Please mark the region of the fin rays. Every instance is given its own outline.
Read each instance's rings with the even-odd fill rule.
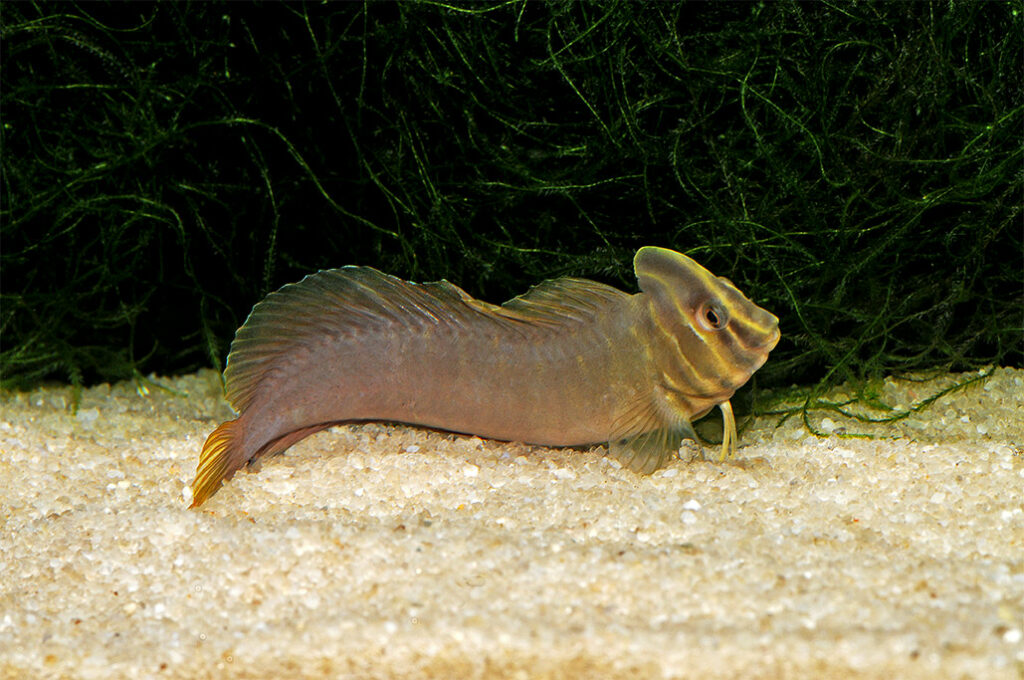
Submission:
[[[625,293],[606,285],[580,279],[561,279],[545,282],[500,306],[481,302],[448,281],[421,284],[409,283],[371,268],[350,266],[309,275],[298,283],[286,285],[257,304],[234,340],[225,371],[228,401],[238,413],[246,410],[254,401],[263,381],[273,374],[274,365],[286,362],[294,351],[342,334],[354,335],[379,332],[392,325],[419,330],[431,326],[468,327],[493,325],[503,331],[519,334],[539,333],[591,321],[612,301],[628,297]]]
[[[723,438],[720,456],[720,462],[726,459],[735,457],[738,438],[736,425],[734,416],[730,401],[726,400],[718,405],[722,415],[723,421]]]
[[[693,439],[700,447],[700,441],[688,419],[680,417],[673,423],[665,424],[662,418],[656,414],[656,407],[652,401],[638,398],[624,416],[620,419],[608,444],[610,454],[626,467],[639,474],[649,474],[666,465],[671,458],[677,454],[683,439]]]
[[[262,424],[283,399],[294,398],[298,382],[353,346],[404,350],[418,342],[456,343],[462,381],[475,365],[464,349],[477,343],[489,353],[480,366],[494,369],[493,352],[511,353],[512,366],[542,373],[550,364],[582,384],[586,409],[566,412],[588,423],[578,431],[610,435],[608,452],[637,473],[648,474],[665,465],[676,454],[684,437],[700,443],[689,420],[718,401],[724,423],[721,459],[735,454],[738,433],[729,397],[761,365],[778,340],[777,319],[683,254],[648,246],[639,250],[633,263],[642,292],[637,298],[604,284],[572,277],[546,281],[499,306],[478,300],[448,281],[414,284],[366,267],[351,266],[318,272],[272,293],[256,305],[234,339],[224,373],[227,400],[242,415],[217,427],[205,441],[193,485],[193,508],[202,505],[237,469],[261,455],[278,452],[311,433],[331,425],[314,420],[344,421],[349,407],[332,403],[318,411],[289,413],[295,430],[284,433]],[[733,318],[725,329],[692,319],[706,297],[717,301]],[[524,391],[532,398],[563,397],[569,393],[546,373],[539,397],[530,386]],[[512,426],[523,434],[558,432],[563,424],[556,420],[536,429]],[[482,391],[520,382],[499,375],[490,382],[472,383]],[[324,380],[345,383],[346,364]],[[459,420],[440,408],[438,418]],[[485,420],[472,425],[486,431],[491,425]]]
[[[230,478],[235,471],[244,464],[245,460],[239,453],[240,423],[236,418],[221,424],[209,435],[203,447],[195,478],[191,485],[193,500],[190,508],[195,508],[201,505],[218,490],[224,481]]]

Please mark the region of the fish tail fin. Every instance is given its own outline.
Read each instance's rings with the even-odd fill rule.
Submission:
[[[208,500],[235,471],[244,465],[248,458],[242,447],[242,436],[243,431],[240,418],[222,423],[208,436],[202,450],[195,478],[191,485],[193,500],[190,508],[198,507]]]

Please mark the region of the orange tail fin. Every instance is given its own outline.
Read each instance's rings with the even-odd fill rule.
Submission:
[[[203,447],[197,469],[196,476],[191,485],[193,500],[190,508],[196,508],[209,499],[234,472],[246,463],[246,455],[240,450],[242,429],[239,420],[235,419],[222,423],[208,437]]]

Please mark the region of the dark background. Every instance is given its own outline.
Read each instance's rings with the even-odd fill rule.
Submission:
[[[447,278],[478,297],[499,303],[544,278],[576,274],[635,291],[630,258],[641,244],[685,251],[781,318],[783,340],[757,378],[761,385],[837,381],[921,369],[961,370],[995,363],[1021,365],[1024,322],[1023,3],[514,3],[259,4],[229,3],[2,3],[0,368],[4,387],[26,387],[53,379],[83,384],[152,372],[167,374],[221,365],[234,331],[263,295],[316,269],[363,263],[415,281]]]

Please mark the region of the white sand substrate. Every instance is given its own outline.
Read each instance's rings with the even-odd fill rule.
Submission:
[[[334,427],[263,463],[257,474],[240,473],[199,511],[186,509],[199,451],[207,434],[229,414],[214,373],[156,380],[181,394],[154,389],[140,395],[132,383],[87,389],[74,412],[70,387],[50,387],[0,398],[0,678],[1024,678],[1024,371],[1002,368],[983,384],[948,395],[912,418],[872,427],[875,439],[843,437],[865,429],[834,414],[813,415],[820,439],[800,419],[759,421],[741,433],[740,449],[734,462],[702,461],[685,448],[681,459],[650,477],[638,477],[594,450],[561,450],[484,440],[401,426],[372,424]],[[907,407],[960,375],[926,383],[885,380],[879,396]]]

